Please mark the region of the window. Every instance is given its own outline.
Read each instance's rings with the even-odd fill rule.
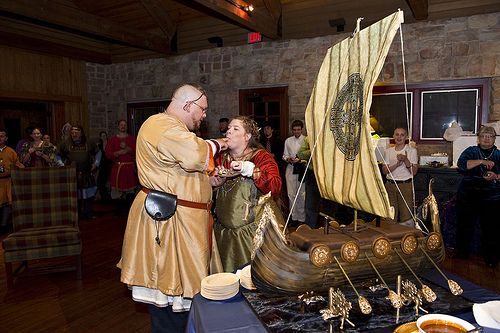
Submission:
[[[470,131],[476,133],[481,124],[487,122],[489,99],[490,79],[471,79],[469,80],[441,81],[418,84],[412,84],[407,86],[409,108],[409,119],[412,138],[415,142],[436,143],[441,143],[445,142],[442,137],[445,131],[453,121],[458,122],[464,131]],[[404,86],[375,86],[372,104],[370,111],[370,123],[377,133],[384,136],[391,136],[395,127],[407,127],[406,114],[404,98]]]
[[[453,122],[457,122],[461,126],[464,131],[470,131],[474,133],[477,127],[477,118],[479,102],[479,89],[474,89],[453,90],[443,91],[421,91],[421,102],[420,140],[441,140],[444,132]]]
[[[373,95],[372,104],[370,111],[370,124],[374,132],[383,137],[387,136],[392,137],[395,128],[401,127],[408,128],[408,120],[411,127],[412,103],[412,93],[407,93],[408,101],[408,116],[407,116],[404,92],[400,93],[375,94]]]

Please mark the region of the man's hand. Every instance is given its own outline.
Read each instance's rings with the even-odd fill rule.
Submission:
[[[218,142],[220,146],[220,149],[221,151],[226,150],[228,149],[227,140],[227,138],[220,138],[216,139],[212,139]]]

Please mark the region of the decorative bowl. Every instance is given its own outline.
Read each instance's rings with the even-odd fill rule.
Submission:
[[[417,327],[420,333],[435,333],[439,332],[458,333],[464,333],[470,330],[475,328],[475,326],[466,321],[461,319],[457,317],[452,316],[443,314],[427,314],[418,318],[417,323]]]

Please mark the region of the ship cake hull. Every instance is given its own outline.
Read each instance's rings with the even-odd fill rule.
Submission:
[[[415,273],[434,266],[426,256],[423,251],[427,253],[435,263],[443,262],[445,255],[443,243],[439,232],[432,232],[426,236],[419,230],[401,225],[384,223],[377,227],[372,223],[362,224],[356,232],[348,227],[340,228],[329,227],[329,233],[325,234],[323,228],[311,230],[307,227],[302,227],[285,238],[281,235],[278,222],[264,219],[261,226],[263,234],[261,245],[255,251],[252,263],[252,279],[258,290],[263,292],[295,295],[310,291],[320,292],[349,283],[334,258],[338,260],[351,280],[355,285],[377,277],[366,256],[368,256],[386,281],[392,281],[400,274],[411,274],[395,251],[397,251]]]

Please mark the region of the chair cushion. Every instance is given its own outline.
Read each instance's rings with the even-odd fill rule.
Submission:
[[[51,247],[63,247],[69,245],[81,243],[79,227],[69,226],[48,226],[50,227],[32,228],[28,228],[11,234],[3,240],[3,247],[5,252],[12,251],[35,249]]]

